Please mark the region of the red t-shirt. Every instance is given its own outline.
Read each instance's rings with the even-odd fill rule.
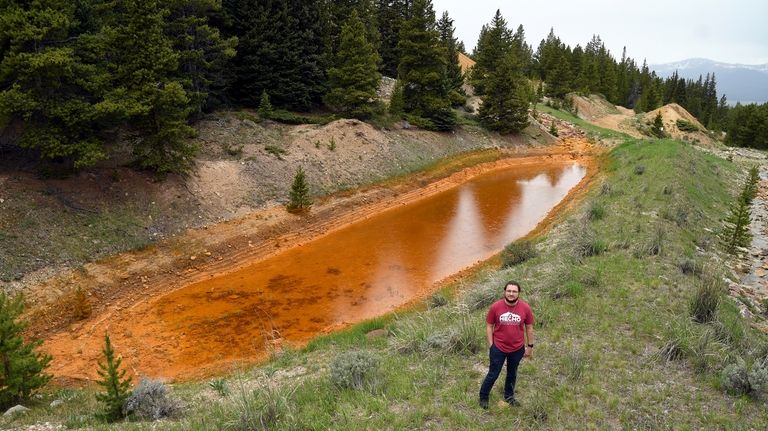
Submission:
[[[529,305],[520,298],[514,306],[508,306],[503,298],[491,305],[486,318],[487,323],[494,325],[492,337],[494,345],[502,351],[508,353],[519,350],[525,344],[524,331],[525,325],[532,325],[534,322],[534,317]]]

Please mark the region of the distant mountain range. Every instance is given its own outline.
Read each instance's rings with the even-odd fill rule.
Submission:
[[[724,93],[730,105],[739,102],[743,104],[768,102],[768,64],[756,65],[747,65],[723,63],[701,58],[694,58],[672,63],[649,65],[650,70],[655,70],[657,75],[665,78],[671,76],[676,69],[680,77],[697,80],[700,75],[705,78],[707,73],[715,73],[718,98]]]

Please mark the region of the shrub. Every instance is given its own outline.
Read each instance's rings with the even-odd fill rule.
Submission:
[[[507,268],[519,264],[536,256],[536,250],[532,241],[526,240],[519,240],[507,245],[503,250],[501,254],[502,268]]]
[[[408,122],[413,125],[419,128],[426,130],[433,131],[437,130],[437,128],[433,121],[427,118],[422,117],[410,114],[406,114],[405,117]]]
[[[730,394],[735,395],[742,395],[750,392],[750,384],[746,366],[743,360],[739,359],[737,362],[729,365],[724,368],[721,373],[721,383],[724,390]]]
[[[429,308],[436,308],[444,306],[448,304],[448,300],[446,296],[441,292],[437,292],[431,296],[429,300]]]
[[[73,301],[72,305],[73,313],[73,318],[76,320],[82,320],[87,318],[91,316],[92,311],[92,307],[90,303],[84,290],[79,286],[75,291],[73,295]]]
[[[646,169],[644,165],[639,164],[634,167],[634,173],[637,175],[642,175],[645,171]]]
[[[238,412],[238,418],[233,428],[238,431],[267,430],[275,428],[277,424],[283,421],[290,422],[292,400],[291,399],[296,388],[289,392],[285,392],[279,388],[273,388],[269,386],[260,387],[249,394],[241,384],[239,395],[235,401],[236,409]]]
[[[25,343],[22,333],[27,325],[26,321],[17,321],[24,308],[23,298],[20,294],[11,300],[4,292],[0,292],[0,358],[2,358],[2,367],[0,367],[0,406],[4,409],[17,402],[28,398],[39,388],[45,385],[52,378],[43,372],[52,358],[48,355],[33,351],[41,344],[41,341],[33,341]]]
[[[549,132],[552,136],[557,137],[559,136],[557,129],[555,126],[554,122],[553,121],[550,125]]]
[[[678,261],[677,266],[683,274],[689,275],[693,275],[697,274],[701,272],[701,268],[693,259],[687,258],[682,258]]]
[[[719,304],[725,292],[724,286],[721,281],[711,274],[703,274],[696,288],[696,292],[691,300],[689,308],[691,315],[696,322],[701,323],[707,323],[713,320],[716,315]]]
[[[279,146],[270,144],[265,146],[265,151],[266,151],[270,154],[274,155],[277,159],[282,160],[284,160],[282,156],[282,155],[287,153],[287,151]]]
[[[375,383],[376,374],[378,373],[379,362],[376,356],[369,352],[365,351],[350,351],[339,355],[330,363],[331,381],[336,387],[362,390],[367,385]]]
[[[768,394],[768,358],[755,362],[747,375],[750,388],[755,395],[764,395]]]
[[[143,420],[156,420],[167,417],[172,417],[178,414],[181,409],[179,402],[169,396],[166,385],[160,381],[146,378],[142,378],[139,383],[133,390],[126,400],[123,406],[123,416],[132,417]]]
[[[270,114],[269,119],[280,123],[292,125],[309,124],[317,123],[318,121],[309,118],[304,116],[299,115],[283,110],[275,110]]]
[[[223,143],[222,146],[223,151],[230,156],[231,156],[239,158],[242,156],[243,152],[243,146],[241,145],[233,145],[229,143]]]
[[[694,124],[693,123],[686,120],[681,119],[677,119],[676,122],[677,127],[680,131],[687,132],[694,132],[699,131],[699,128]]]
[[[603,219],[605,215],[605,208],[601,203],[597,202],[592,202],[589,207],[587,211],[587,220],[595,221]]]

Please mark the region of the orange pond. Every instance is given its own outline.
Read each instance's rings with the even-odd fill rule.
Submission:
[[[466,183],[408,205],[396,207],[307,243],[233,272],[209,279],[135,305],[88,325],[91,330],[59,334],[46,341],[46,350],[55,356],[50,372],[59,377],[93,378],[94,363],[98,361],[104,331],[108,331],[118,352],[135,374],[174,379],[185,379],[222,371],[235,364],[253,362],[263,356],[267,346],[280,342],[299,344],[319,334],[388,312],[425,294],[437,282],[499,252],[503,246],[533,230],[586,174],[586,167],[573,163],[522,166],[481,175]]]

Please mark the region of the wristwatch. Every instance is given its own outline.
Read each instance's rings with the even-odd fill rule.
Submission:
[[[528,344],[526,345],[530,348],[533,348],[534,346],[534,344]]]

